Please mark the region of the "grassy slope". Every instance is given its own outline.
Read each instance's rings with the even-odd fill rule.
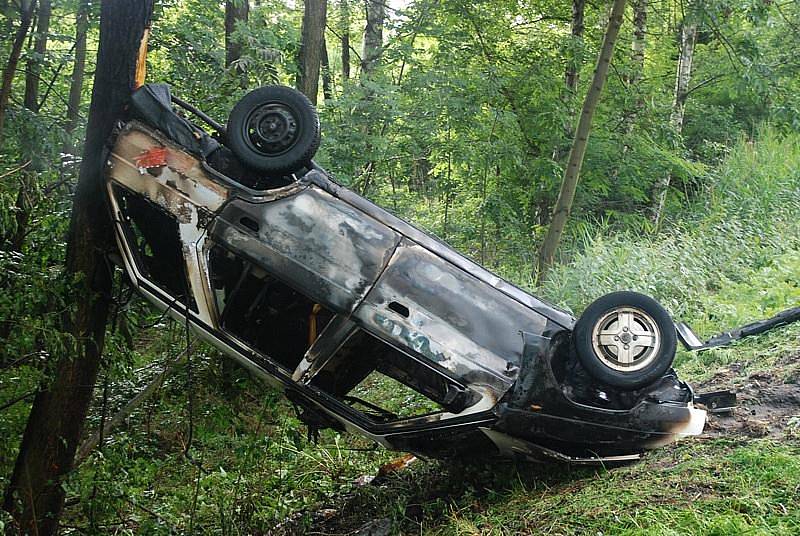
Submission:
[[[309,529],[340,534],[355,531],[371,520],[387,520],[394,532],[444,534],[514,533],[659,534],[769,532],[790,534],[800,532],[800,427],[788,417],[783,433],[769,438],[724,435],[690,440],[652,453],[641,463],[613,470],[495,462],[463,467],[423,461],[372,486],[355,486],[356,477],[373,474],[396,453],[376,450],[359,438],[324,431],[319,446],[306,442],[303,429],[282,397],[244,380],[230,388],[219,382],[216,354],[207,350],[194,353],[191,384],[185,367],[169,380],[156,399],[132,415],[127,426],[111,436],[102,452],[93,454],[67,485],[66,532],[97,534],[195,532],[223,534],[298,533]],[[781,140],[767,132],[757,145],[742,144],[711,178],[708,195],[657,236],[601,230],[585,238],[569,264],[556,270],[544,291],[551,299],[579,310],[596,296],[618,288],[634,288],[656,296],[679,317],[690,321],[704,335],[760,317],[800,302],[800,137]],[[723,370],[723,384],[746,387],[760,371],[778,382],[799,379],[800,326],[796,325],[726,348],[697,355],[681,353],[676,362],[682,376],[698,383]],[[158,353],[142,343],[122,377],[131,379],[111,384],[110,411],[120,405],[148,379],[148,369],[138,373],[134,367],[175,354],[182,344],[181,329],[174,329],[171,337],[159,339]],[[193,454],[203,467],[202,472],[181,454],[188,440],[187,391],[194,392]],[[24,424],[24,407],[17,405],[12,418],[2,420],[3,435],[18,437]],[[2,463],[5,475],[13,459],[13,447],[5,446]],[[164,331],[153,330],[140,338],[150,340]],[[96,407],[92,427],[100,419]]]

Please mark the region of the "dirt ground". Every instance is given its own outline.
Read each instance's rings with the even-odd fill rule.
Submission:
[[[780,371],[770,372],[761,371],[746,375],[741,375],[741,365],[732,364],[718,372],[709,380],[695,387],[698,392],[731,389],[737,394],[737,406],[732,413],[724,414],[709,414],[704,434],[705,437],[737,436],[779,438],[796,427],[800,433],[800,383],[787,383]],[[789,359],[787,363],[793,364],[800,360],[800,353]]]

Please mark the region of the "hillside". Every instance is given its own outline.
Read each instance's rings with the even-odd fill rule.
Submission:
[[[800,325],[795,324],[724,348],[697,354],[679,352],[676,369],[699,390],[735,389],[741,401],[733,416],[711,416],[704,435],[652,452],[640,463],[616,468],[578,467],[493,460],[465,462],[419,461],[368,482],[384,464],[400,455],[379,449],[354,436],[324,431],[317,445],[308,440],[290,405],[240,372],[233,383],[225,382],[218,353],[202,347],[193,351],[190,365],[179,366],[153,399],[138,409],[84,462],[69,483],[64,531],[94,523],[97,531],[164,533],[190,530],[226,534],[369,534],[402,533],[458,534],[589,533],[661,534],[796,533],[800,521],[797,498],[800,487]],[[800,138],[766,132],[759,143],[741,142],[710,176],[710,192],[687,213],[669,222],[657,236],[611,231],[600,226],[573,249],[571,260],[551,275],[544,294],[578,311],[591,298],[616,288],[631,288],[657,295],[678,318],[688,320],[702,336],[767,315],[800,302],[800,233]],[[111,385],[105,409],[100,400],[92,411],[91,428],[113,413],[182,350],[182,326],[157,321],[136,340],[127,362],[116,365],[131,380]],[[18,405],[5,411],[3,435],[11,434],[24,424],[24,412]],[[125,348],[124,336],[117,332],[114,344]],[[193,458],[182,455],[190,440]],[[12,460],[6,444],[3,460]]]

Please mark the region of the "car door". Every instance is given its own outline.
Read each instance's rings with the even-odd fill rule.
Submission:
[[[366,295],[388,262],[401,236],[385,225],[342,202],[330,194],[314,186],[309,186],[286,197],[266,197],[262,199],[236,199],[227,204],[212,226],[211,237],[216,243],[221,244],[236,254],[248,259],[312,300],[336,314],[350,314]]]

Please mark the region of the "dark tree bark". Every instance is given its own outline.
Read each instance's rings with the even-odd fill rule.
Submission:
[[[586,95],[562,182],[561,188],[547,233],[540,249],[536,274],[538,279],[543,278],[552,263],[572,207],[591,128],[592,119],[603,89],[624,13],[626,0],[615,0],[612,9],[607,28],[595,69],[591,85]]]
[[[26,37],[31,25],[36,4],[36,0],[21,0],[20,17],[20,22],[15,35],[7,63],[2,76],[2,85],[0,88],[0,143],[2,143],[3,130],[5,121],[6,110],[9,102],[14,78]]]
[[[323,86],[323,95],[324,99],[328,100],[333,98],[333,85],[332,74],[330,68],[329,59],[326,40],[323,39],[321,61],[321,71]]]
[[[111,294],[112,275],[105,255],[114,249],[112,226],[105,204],[103,183],[104,148],[116,120],[122,115],[134,86],[137,55],[144,31],[150,20],[154,0],[104,0],[101,6],[99,51],[80,176],[74,198],[67,249],[66,277],[76,281],[66,301],[74,304],[74,310],[65,314],[64,328],[76,338],[78,355],[60,355],[54,365],[52,380],[42,386],[35,398],[3,505],[12,514],[23,534],[56,534],[64,499],[62,480],[71,470],[99,369]]]
[[[21,171],[20,180],[20,185],[15,202],[14,209],[14,218],[15,222],[14,231],[8,240],[10,250],[13,251],[21,252],[27,233],[29,219],[30,221],[32,203],[30,198],[31,194],[30,191],[33,181],[32,174],[26,169]]]
[[[36,34],[34,44],[34,57],[27,61],[26,70],[26,80],[24,100],[25,107],[34,112],[38,112],[40,107],[39,98],[39,85],[41,74],[41,68],[46,54],[50,23],[51,13],[51,0],[39,0],[38,19],[36,25]]]
[[[319,88],[320,69],[322,61],[327,10],[327,0],[305,0],[304,13],[301,32],[302,36],[298,59],[298,72],[296,80],[296,87],[310,99],[312,103],[316,105]]]
[[[364,34],[362,60],[361,67],[362,77],[368,76],[377,68],[383,48],[383,29],[385,18],[385,11],[386,5],[383,0],[366,0],[366,22]]]
[[[347,81],[350,77],[350,13],[349,0],[340,0],[340,32],[342,67],[342,79]]]
[[[74,53],[72,76],[71,80],[65,129],[67,133],[71,134],[76,127],[80,116],[80,108],[85,72],[85,66],[87,47],[87,35],[89,24],[88,16],[89,14],[89,0],[81,0],[78,9],[76,17],[76,41]],[[70,146],[64,148],[72,150],[71,143]],[[66,150],[63,152],[70,152]]]
[[[247,23],[249,16],[249,0],[227,0],[225,4],[225,29],[226,67],[230,67],[241,58],[242,48],[241,44],[233,35],[237,26],[241,23]],[[245,70],[239,66],[235,67],[239,72],[243,87],[247,87],[247,74]]]

